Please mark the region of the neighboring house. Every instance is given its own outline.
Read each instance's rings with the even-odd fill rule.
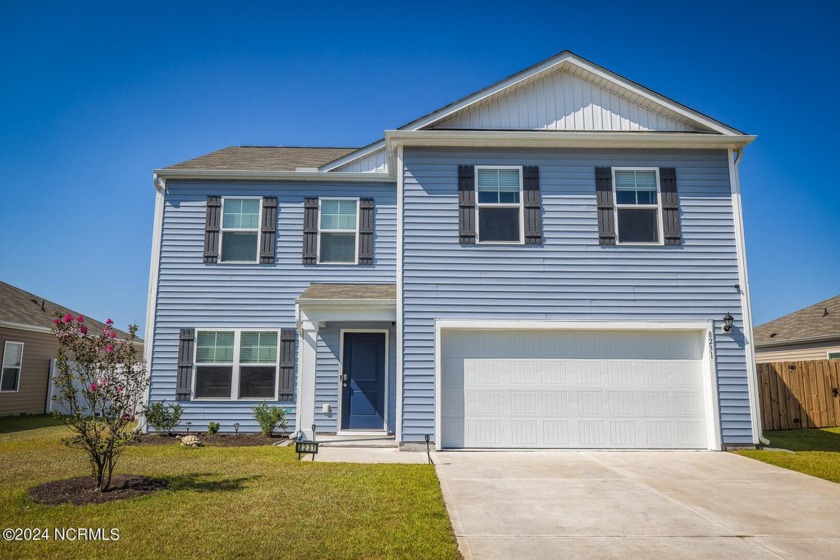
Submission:
[[[65,315],[68,311],[77,317],[80,313],[0,281],[0,365],[0,415],[21,414],[41,414],[50,411],[51,399],[50,375],[52,361],[56,358],[58,350],[57,339],[52,332],[53,320],[57,314]],[[85,321],[91,329],[102,330],[105,324],[85,316]],[[128,338],[129,334],[114,328],[118,336]],[[142,344],[138,348],[138,356],[143,356]],[[138,345],[143,343],[137,339]]]
[[[738,172],[742,149],[754,138],[566,51],[395,130],[386,130],[383,139],[361,148],[232,147],[155,171],[156,206],[147,329],[152,377],[149,400],[179,401],[193,426],[220,421],[222,431],[257,430],[250,408],[262,399],[291,410],[295,427],[310,437],[313,424],[319,433],[392,433],[400,444],[417,446],[428,436],[437,448],[720,448],[755,444],[760,437]],[[735,320],[732,329],[722,329],[727,313]]]
[[[755,337],[756,359],[758,363],[834,359],[840,360],[840,294],[832,298],[815,304],[759,326],[755,328]]]

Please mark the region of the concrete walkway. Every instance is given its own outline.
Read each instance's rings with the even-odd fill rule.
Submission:
[[[695,559],[724,558],[765,559],[779,558],[840,559],[840,485],[728,453],[700,452],[452,452],[434,456],[448,509],[462,553],[466,559],[538,558]]]

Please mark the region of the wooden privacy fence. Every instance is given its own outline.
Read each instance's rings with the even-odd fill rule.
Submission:
[[[815,360],[807,361],[764,363],[757,364],[762,424],[764,430],[773,430],[840,426],[840,360]]]

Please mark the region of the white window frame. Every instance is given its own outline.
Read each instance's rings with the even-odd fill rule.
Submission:
[[[5,341],[2,359],[0,359],[0,387],[2,387],[2,377],[4,374],[6,369],[3,365],[6,357],[9,345],[20,345],[20,364],[17,368],[17,382],[14,390],[4,390],[0,389],[0,392],[5,393],[15,393],[19,392],[21,381],[21,375],[23,362],[24,348],[24,342]],[[9,369],[15,369],[14,367]]]
[[[357,265],[359,260],[359,235],[360,213],[360,197],[319,197],[318,202],[318,224],[317,247],[317,263],[327,265]],[[354,201],[356,205],[356,220],[355,229],[334,229],[328,230],[324,233],[352,233],[355,235],[354,249],[354,262],[348,262],[324,261],[321,258],[321,238],[322,230],[321,219],[322,215],[321,206],[323,201]]]
[[[478,165],[474,167],[474,190],[476,206],[475,215],[476,239],[476,244],[493,245],[524,245],[524,187],[523,166],[511,165]],[[479,203],[479,197],[478,182],[479,170],[501,170],[504,169],[517,169],[519,172],[519,204],[507,203]],[[520,228],[518,241],[481,241],[480,226],[480,209],[483,207],[494,208],[519,208],[519,220]]]
[[[229,402],[233,401],[246,402],[278,402],[277,397],[279,386],[281,351],[282,347],[280,330],[273,327],[254,327],[234,329],[221,327],[215,328],[207,327],[196,329],[193,357],[191,400],[198,401],[216,401]],[[275,378],[274,391],[271,398],[262,397],[240,398],[239,393],[240,369],[244,365],[240,363],[241,337],[242,332],[273,332],[277,334],[277,344],[276,359],[274,363],[275,371]],[[234,332],[233,363],[197,363],[198,336],[199,332]],[[231,367],[231,397],[196,397],[197,368],[207,366],[214,366]],[[267,363],[256,363],[254,364],[244,364],[245,367],[254,366],[267,366],[272,365]]]
[[[616,234],[616,244],[624,246],[660,246],[664,245],[663,218],[661,192],[661,187],[658,167],[612,167],[612,191],[614,203],[614,219]],[[640,204],[619,204],[617,194],[616,171],[631,171],[654,172],[656,185],[657,201],[656,205]],[[652,242],[621,242],[621,235],[619,227],[618,212],[619,208],[624,209],[657,209],[657,225],[658,241]]]
[[[260,233],[262,229],[263,203],[262,197],[256,196],[233,196],[223,197],[220,211],[219,234],[219,245],[218,262],[221,264],[258,264],[260,257]],[[258,219],[258,224],[256,229],[224,229],[224,208],[226,200],[259,200]],[[228,261],[222,260],[223,251],[224,233],[227,232],[252,233],[256,232],[256,256],[254,261]]]

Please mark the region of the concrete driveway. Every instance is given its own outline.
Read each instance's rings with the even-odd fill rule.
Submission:
[[[777,558],[840,559],[840,485],[728,453],[704,452],[451,452],[436,454],[437,470],[458,542],[465,559],[526,558],[706,559],[711,558]]]

